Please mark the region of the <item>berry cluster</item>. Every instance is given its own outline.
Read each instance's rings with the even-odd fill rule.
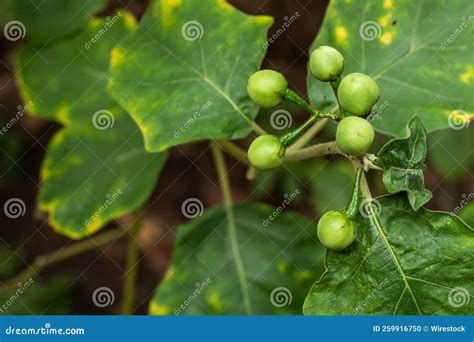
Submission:
[[[271,170],[282,164],[285,159],[286,147],[290,144],[309,128],[319,118],[329,118],[337,122],[336,139],[336,145],[342,153],[357,157],[364,155],[372,145],[375,133],[372,124],[364,118],[370,114],[373,107],[380,97],[380,92],[377,83],[370,76],[357,72],[341,77],[344,69],[344,57],[339,51],[329,46],[320,46],[311,53],[309,67],[313,76],[318,80],[324,82],[330,82],[339,106],[339,116],[328,113],[323,113],[314,108],[295,92],[288,88],[288,82],[281,73],[271,70],[262,70],[255,73],[249,78],[247,88],[248,93],[253,102],[263,108],[273,108],[281,104],[284,100],[294,103],[311,112],[310,118],[299,127],[292,131],[279,137],[274,135],[262,135],[255,139],[251,144],[248,150],[248,160],[253,167],[260,170]],[[351,201],[343,211],[331,211],[324,214],[319,221],[316,234],[323,245],[332,250],[341,250],[352,244],[356,237],[356,225],[354,221],[359,195],[360,170],[358,170]]]

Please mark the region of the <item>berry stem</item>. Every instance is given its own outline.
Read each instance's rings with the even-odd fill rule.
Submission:
[[[318,112],[318,111],[311,107],[311,105],[302,97],[294,91],[289,88],[286,91],[284,98],[286,100],[297,105],[311,113],[313,113]]]
[[[340,115],[340,118],[344,118],[346,116],[344,111],[341,106],[339,100],[337,93],[338,88],[341,81],[341,79],[340,75],[338,75],[336,80],[335,81],[331,81],[330,83],[337,101]]]
[[[353,187],[351,199],[349,203],[345,209],[343,211],[349,218],[353,219],[356,215],[359,209],[360,201],[360,195],[359,197],[361,178],[363,174],[363,168],[357,168],[356,170],[356,174]]]
[[[283,146],[286,147],[294,141],[304,133],[318,118],[318,114],[312,114],[303,124],[294,130],[281,136],[279,139]]]

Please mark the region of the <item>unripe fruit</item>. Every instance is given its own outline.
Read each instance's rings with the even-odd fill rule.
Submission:
[[[288,85],[286,79],[281,73],[271,70],[261,70],[251,75],[248,81],[247,88],[248,93],[253,102],[264,108],[271,108],[275,107],[281,103],[285,95]]]
[[[321,81],[327,82],[328,81],[335,81],[342,72],[344,68],[344,59],[341,53],[337,50],[329,46],[320,46],[311,53],[310,60],[310,68],[311,72],[315,78]]]
[[[370,113],[373,106],[378,100],[380,96],[379,88],[376,82],[370,77],[361,73],[352,73],[343,78],[344,79],[340,82],[337,93],[340,106],[346,111],[356,115],[364,115]]]
[[[317,235],[322,245],[331,250],[339,251],[345,249],[353,243],[356,237],[357,230],[356,223],[345,215],[342,211],[328,211],[320,219],[317,226]]]
[[[281,143],[277,136],[269,135],[262,135],[255,139],[250,146],[248,150],[248,159],[252,166],[260,170],[269,170],[275,168],[281,164],[284,158],[285,152],[285,147]]]
[[[343,153],[355,156],[359,156],[367,152],[373,143],[375,133],[372,125],[366,120],[362,118],[354,116],[350,116],[345,118],[339,122],[336,132],[336,145]]]

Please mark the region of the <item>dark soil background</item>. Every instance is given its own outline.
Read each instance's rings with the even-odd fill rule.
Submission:
[[[214,186],[216,178],[210,153],[201,154],[207,145],[203,143],[185,146],[172,150],[167,164],[149,201],[153,205],[147,212],[140,234],[142,245],[142,258],[138,281],[136,314],[146,314],[148,302],[168,265],[172,252],[173,236],[172,232],[175,226],[186,221],[180,212],[181,202],[190,197],[201,198],[206,207],[221,202],[221,196],[218,188]],[[33,210],[38,189],[38,177],[40,166],[48,141],[59,126],[47,121],[25,116],[8,133],[5,140],[0,140],[0,204],[13,197],[23,198],[27,207],[27,215],[15,220],[7,219],[1,210],[0,221],[0,243],[15,249],[21,248],[23,264],[20,269],[28,267],[35,257],[64,246],[69,240],[52,231],[44,214],[37,213],[35,220]],[[290,28],[271,45],[264,63],[264,67],[278,70],[284,73],[293,88],[305,95],[308,54],[307,50],[317,33],[328,1],[304,0],[230,0],[232,4],[249,14],[266,14],[276,18],[270,34],[277,30],[288,17],[299,11],[300,17]],[[122,239],[109,246],[105,246],[48,268],[39,275],[38,279],[47,280],[56,274],[67,272],[72,276],[71,289],[74,314],[119,314],[125,256],[126,240]],[[15,83],[12,65],[12,58],[16,45],[8,41],[1,34],[0,47],[0,113],[10,119],[21,102]],[[426,176],[427,187],[433,191],[434,199],[429,203],[429,208],[451,210],[459,200],[460,194],[473,191],[472,174],[454,183],[448,183],[429,166]],[[242,200],[250,191],[250,185],[245,180],[246,168],[236,164],[234,160],[228,159],[228,167],[233,169],[232,178],[235,202]],[[107,309],[98,309],[91,301],[92,291],[101,286],[111,287],[116,296],[115,305]],[[147,1],[114,0],[102,15],[111,14],[117,7],[126,6],[140,18],[146,8]],[[312,209],[303,203],[295,208],[311,217]],[[280,195],[276,194],[268,202],[280,203]],[[177,174],[182,174],[180,181],[174,182]]]

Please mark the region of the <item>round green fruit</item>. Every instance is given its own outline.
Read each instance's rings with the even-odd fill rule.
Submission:
[[[356,223],[345,215],[342,211],[328,211],[320,219],[317,226],[317,235],[322,245],[331,250],[340,251],[346,248],[352,244],[356,238],[357,230]]]
[[[361,73],[352,73],[343,78],[339,85],[337,93],[340,106],[346,111],[356,115],[364,115],[370,113],[373,106],[378,100],[380,96],[379,88],[376,82],[370,77]]]
[[[342,72],[344,68],[344,59],[341,53],[337,50],[329,46],[320,46],[311,53],[310,60],[310,68],[311,72],[315,78],[321,81],[327,82],[328,81],[335,81]]]
[[[248,159],[252,166],[260,170],[268,170],[273,169],[280,165],[284,159],[285,151],[285,147],[281,143],[277,136],[269,135],[262,135],[254,140],[250,146],[248,150]]]
[[[288,84],[285,78],[281,73],[271,70],[261,70],[251,75],[248,81],[247,88],[248,93],[253,102],[264,108],[271,108],[275,107],[281,103],[285,95],[288,85]]]
[[[343,153],[355,156],[359,156],[367,152],[373,143],[375,132],[373,126],[366,120],[362,118],[354,116],[350,116],[345,118],[339,122],[336,132],[336,145]]]

